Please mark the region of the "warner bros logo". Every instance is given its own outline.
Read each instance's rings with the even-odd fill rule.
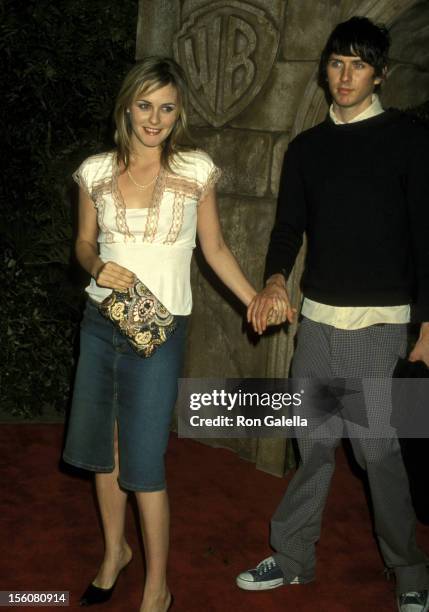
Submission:
[[[212,2],[192,13],[175,37],[174,46],[175,57],[187,74],[190,87],[190,99],[196,110],[214,127],[222,126],[245,109],[260,91],[269,76],[276,56],[280,38],[279,31],[263,10],[243,1],[227,1]]]

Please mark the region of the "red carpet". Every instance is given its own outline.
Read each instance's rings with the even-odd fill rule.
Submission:
[[[361,481],[351,473],[342,450],[338,454],[338,464],[325,514],[322,538],[318,546],[317,581],[308,585],[286,587],[263,593],[250,593],[239,590],[234,583],[235,575],[270,554],[268,543],[268,526],[270,517],[285,488],[284,480],[262,473],[227,450],[214,449],[189,440],[179,440],[172,435],[168,457],[169,486],[172,508],[172,534],[169,583],[176,600],[172,612],[247,612],[306,611],[316,609],[321,612],[394,611],[393,583],[383,580],[383,567],[372,536],[369,514]],[[79,595],[94,575],[102,554],[102,543],[89,479],[64,473],[58,466],[62,437],[62,425],[12,425],[0,425],[1,478],[2,492],[0,503],[2,555],[0,562],[0,590],[70,590],[72,609],[76,608]],[[134,515],[130,507],[128,515],[128,539],[134,550],[134,561],[120,579],[113,600],[98,609],[137,612],[141,598],[143,569]],[[429,550],[429,527],[419,526],[419,539],[424,549]]]

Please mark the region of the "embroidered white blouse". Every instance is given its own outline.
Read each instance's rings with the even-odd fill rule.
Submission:
[[[190,150],[174,156],[173,173],[162,168],[156,182],[150,207],[139,209],[127,209],[118,187],[118,168],[115,151],[92,156],[85,160],[73,175],[74,180],[89,194],[97,210],[99,254],[102,261],[113,261],[130,270],[146,285],[171,313],[178,315],[188,315],[193,307],[190,280],[190,265],[196,237],[197,207],[205,192],[217,182],[221,172],[206,153],[200,150]],[[112,290],[98,286],[94,278],[85,290],[93,300],[101,302]]]

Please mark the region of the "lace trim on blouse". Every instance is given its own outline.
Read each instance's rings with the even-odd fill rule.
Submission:
[[[222,173],[220,169],[216,167],[212,169],[204,187],[194,178],[173,174],[161,167],[152,195],[151,204],[147,209],[146,223],[142,238],[142,242],[153,242],[157,234],[161,204],[164,193],[169,192],[174,194],[171,224],[166,238],[163,243],[171,245],[176,242],[183,224],[185,201],[187,197],[197,200],[197,206],[209,190],[215,185]],[[112,172],[110,177],[106,177],[93,184],[90,195],[97,209],[97,218],[101,230],[105,235],[105,242],[114,243],[114,236],[104,222],[106,195],[111,195],[116,211],[116,222],[117,230],[125,236],[125,240],[136,241],[136,236],[130,231],[126,218],[126,206],[120,190],[118,186],[119,168],[116,155],[112,155]],[[85,182],[77,171],[74,176],[78,183],[86,190]]]
[[[151,200],[151,205],[147,208],[148,212],[146,219],[145,229],[143,234],[142,241],[147,242],[153,242],[158,228],[158,224],[161,202],[165,187],[166,171],[161,168],[154,187]],[[119,167],[115,157],[113,161],[112,176],[111,193],[116,212],[116,223],[118,232],[125,234],[125,240],[129,239],[135,242],[137,237],[130,230],[126,218],[126,206],[121,192],[118,186]]]
[[[201,191],[201,187],[195,179],[184,177],[177,175],[169,174],[166,181],[165,190],[173,193],[174,197],[172,217],[172,222],[164,244],[173,244],[177,239],[183,224],[185,198],[188,197],[198,200],[199,195]]]
[[[173,174],[169,174],[165,186],[166,190],[174,193],[178,193],[186,197],[190,197],[196,199],[198,199],[201,192],[201,187],[197,181],[193,178],[184,177],[179,175]]]
[[[111,193],[116,211],[116,223],[118,231],[125,235],[125,242],[130,238],[135,243],[136,237],[129,229],[126,219],[126,208],[124,200],[118,186],[119,167],[114,156],[112,163],[112,176]]]
[[[94,205],[97,211],[97,218],[100,229],[105,235],[106,242],[110,243],[114,242],[114,236],[104,222],[105,206],[105,196],[111,192],[112,186],[112,178],[103,178],[93,183],[91,193],[89,194],[94,203]]]
[[[222,175],[221,169],[215,166],[211,171],[206,182],[204,186],[200,191],[198,202],[199,206],[201,201],[207,193],[218,181]]]
[[[145,229],[143,237],[143,241],[148,242],[153,242],[155,238],[158,226],[159,216],[162,197],[164,192],[167,175],[166,171],[162,166],[153,190],[151,205],[148,210]]]

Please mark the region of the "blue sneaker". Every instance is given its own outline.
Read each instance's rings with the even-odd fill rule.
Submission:
[[[297,576],[291,580],[286,580],[281,569],[276,562],[274,558],[270,556],[259,563],[255,569],[251,569],[238,575],[236,579],[236,585],[242,589],[254,591],[259,590],[267,590],[276,588],[288,584],[302,584],[310,581],[310,579],[304,580]]]
[[[427,589],[422,591],[413,591],[407,592],[400,594],[397,601],[398,607],[399,612],[427,612],[429,609],[429,594]]]

